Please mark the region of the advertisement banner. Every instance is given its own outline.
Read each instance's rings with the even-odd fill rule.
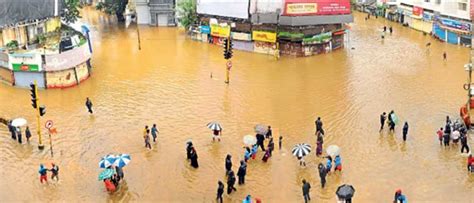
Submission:
[[[91,58],[91,54],[87,43],[83,45],[75,48],[58,54],[55,54],[45,55],[45,62],[46,60],[45,69],[47,71],[55,71],[69,69],[83,63]]]
[[[235,32],[233,32],[231,33],[232,39],[236,40],[247,41],[251,41],[252,39],[252,38],[251,34],[245,33]]]
[[[259,53],[268,54],[270,55],[274,55],[277,50],[276,49],[276,45],[274,43],[264,42],[260,42],[256,41],[255,43],[254,41],[254,52]]]
[[[197,0],[196,10],[198,14],[205,14],[217,16],[231,17],[244,19],[248,19],[249,15],[249,10],[250,0],[227,0],[223,1],[213,0]]]
[[[423,20],[428,21],[432,21],[434,16],[432,13],[424,12],[423,13]]]
[[[414,16],[418,16],[418,17],[422,16],[423,12],[423,8],[421,7],[414,6],[413,8],[413,12],[412,10]]]
[[[209,27],[211,27],[211,35],[213,36],[226,38],[230,36],[230,26],[221,26],[217,24],[213,24]]]
[[[454,20],[442,18],[438,18],[439,23],[443,26],[459,30],[467,32],[470,32],[471,30],[471,24],[467,23],[465,23]]]
[[[9,60],[10,68],[15,71],[42,71],[42,64],[41,55],[37,54],[10,54],[9,56]]]
[[[314,15],[342,15],[351,13],[350,6],[350,0],[285,0],[284,9],[283,15],[291,16]]]
[[[252,39],[255,41],[269,42],[273,43],[276,42],[277,37],[276,33],[261,31],[253,31],[252,34]]]
[[[210,26],[202,26],[204,25],[200,26],[201,33],[206,34],[210,34],[211,33],[211,29]]]

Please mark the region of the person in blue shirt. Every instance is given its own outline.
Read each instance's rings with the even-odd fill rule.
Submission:
[[[402,194],[402,193],[401,189],[397,189],[399,190],[396,190],[394,198],[394,201],[392,202],[397,203],[408,203],[406,196]]]
[[[153,124],[153,127],[151,129],[151,133],[153,138],[153,142],[156,142],[157,135],[159,132],[156,126],[156,124]]]
[[[341,161],[340,155],[337,155],[334,160],[335,166],[335,171],[340,170],[338,171],[342,171],[342,159]]]
[[[326,167],[326,169],[329,173],[331,171],[332,165],[332,160],[331,156],[327,156],[326,159],[327,157]]]

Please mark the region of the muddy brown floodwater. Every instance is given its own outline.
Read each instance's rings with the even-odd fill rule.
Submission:
[[[253,126],[258,123],[271,124],[275,135],[284,137],[283,150],[276,150],[268,163],[256,159],[249,162],[246,186],[238,186],[235,194],[225,196],[225,201],[239,202],[248,194],[261,198],[265,202],[302,202],[301,179],[306,178],[313,186],[311,197],[318,202],[334,202],[337,185],[351,183],[356,189],[355,202],[391,202],[395,188],[402,188],[411,202],[472,202],[474,198],[474,178],[466,173],[465,156],[460,155],[458,146],[444,149],[439,146],[435,132],[443,123],[446,115],[457,115],[460,106],[466,99],[463,87],[466,76],[462,66],[468,61],[469,49],[439,42],[418,32],[383,19],[364,21],[362,14],[356,13],[350,37],[350,47],[328,54],[305,58],[282,57],[278,62],[271,56],[235,51],[230,85],[224,85],[225,64],[220,47],[188,40],[181,29],[173,28],[140,27],[142,50],[138,50],[136,29],[119,26],[111,19],[90,9],[86,9],[83,20],[91,25],[93,37],[93,76],[80,86],[62,90],[40,91],[41,103],[47,106],[46,118],[54,121],[59,134],[53,136],[55,155],[51,160],[48,150],[38,151],[36,134],[31,144],[19,145],[10,139],[6,128],[0,125],[0,199],[4,202],[29,201],[58,201],[101,202],[111,200],[134,201],[187,202],[214,202],[218,180],[225,180],[224,160],[227,153],[233,154],[234,172],[243,154],[242,136],[253,133]],[[309,166],[301,169],[291,153],[292,145],[305,142],[315,146],[314,121],[317,116],[322,116],[326,132],[325,145],[336,144],[342,148],[343,174],[329,174],[327,189],[320,188],[316,167],[321,160],[312,153],[306,160]],[[103,183],[97,181],[99,157],[110,153],[130,153],[133,161],[125,169],[125,183],[116,194],[110,195],[105,191]],[[1,85],[0,90],[0,114],[8,118],[25,117],[33,124],[36,120],[30,105],[29,90]],[[400,125],[394,135],[379,134],[379,113],[395,109],[401,121],[408,121],[410,125],[408,140],[403,144]],[[37,171],[39,163],[49,163],[55,161],[60,167],[60,183],[40,185]],[[161,132],[151,151],[145,149],[142,137],[143,126],[157,123]],[[192,137],[199,156],[200,169],[192,169],[186,160],[185,141]],[[222,143],[212,143],[206,123],[218,120],[224,127]],[[395,32],[381,43],[380,30],[385,24],[393,26]],[[84,105],[86,97],[90,97],[95,105],[95,115],[89,116]],[[442,60],[442,51],[448,52],[448,62]],[[424,47],[430,40],[432,44],[429,54]]]

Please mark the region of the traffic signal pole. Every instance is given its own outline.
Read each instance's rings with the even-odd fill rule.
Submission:
[[[40,111],[41,111],[38,104],[39,103],[37,87],[37,82],[35,79],[34,84],[34,89],[36,97],[35,103],[37,108],[36,107],[37,119],[37,132],[39,140],[38,150],[42,150],[44,149],[44,145],[42,143],[41,129],[40,122]]]

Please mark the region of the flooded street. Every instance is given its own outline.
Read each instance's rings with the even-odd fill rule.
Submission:
[[[211,202],[215,199],[218,180],[226,180],[224,162],[227,153],[233,154],[234,172],[238,169],[238,161],[243,158],[242,136],[253,133],[253,127],[259,123],[272,125],[274,136],[283,136],[283,149],[275,151],[268,163],[261,162],[262,152],[257,153],[257,160],[249,161],[245,186],[237,186],[237,193],[224,196],[224,202],[239,202],[248,194],[260,198],[265,202],[302,202],[301,179],[306,178],[312,185],[311,197],[318,202],[335,202],[337,186],[347,182],[356,188],[354,202],[391,202],[396,188],[401,188],[411,202],[474,202],[474,176],[468,176],[466,169],[466,158],[459,153],[459,147],[441,148],[435,133],[444,123],[446,115],[458,116],[459,108],[466,100],[466,93],[463,87],[467,77],[463,65],[468,62],[469,49],[439,42],[419,32],[381,18],[364,21],[364,14],[356,13],[350,36],[350,47],[332,53],[304,58],[282,57],[278,62],[271,56],[235,51],[229,85],[224,84],[225,64],[220,47],[186,39],[183,31],[175,28],[140,27],[141,51],[138,50],[136,28],[119,26],[113,20],[87,8],[82,20],[91,24],[93,41],[92,77],[77,87],[61,90],[40,91],[40,103],[47,105],[47,114],[42,119],[42,126],[47,119],[53,120],[59,134],[53,136],[55,156],[50,158],[47,136],[42,137],[46,147],[42,152],[37,149],[38,136],[34,133],[31,144],[19,145],[12,140],[6,127],[0,126],[0,155],[1,165],[0,198],[5,202],[30,201],[60,201],[97,202],[110,201]],[[314,121],[318,115],[322,117],[326,133],[324,148],[334,143],[342,148],[343,174],[329,174],[327,187],[321,190],[316,167],[321,160],[313,154],[316,144]],[[105,191],[104,184],[97,180],[99,158],[110,153],[131,153],[132,163],[124,168],[126,182],[116,194],[110,195]],[[0,87],[0,117],[12,118],[25,117],[30,123],[32,131],[36,132],[36,118],[30,103],[29,90],[2,85]],[[402,122],[409,121],[410,129],[406,144],[401,137],[401,126],[397,126],[395,135],[379,134],[379,114],[394,109]],[[40,184],[37,171],[39,163],[56,162],[60,168],[60,182],[47,185]],[[306,159],[308,166],[302,169],[291,153],[291,147],[302,142],[310,144],[314,150]],[[143,148],[143,126],[157,124],[161,132],[151,151]],[[186,160],[185,140],[192,138],[199,157],[199,169],[193,169]],[[214,120],[220,122],[224,128],[222,143],[213,143],[207,123]],[[385,41],[380,41],[380,30],[385,25],[392,25],[395,33],[386,36]],[[86,97],[90,97],[94,105],[94,115],[89,116],[84,105]],[[442,60],[443,50],[447,52],[447,63]],[[425,43],[432,42],[431,50],[427,52]],[[469,141],[474,147],[472,134]]]

